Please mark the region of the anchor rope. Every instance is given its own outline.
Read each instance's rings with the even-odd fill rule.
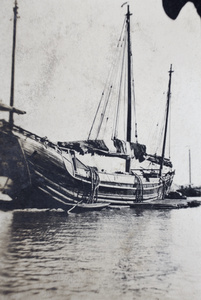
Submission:
[[[100,178],[98,172],[95,167],[88,167],[90,172],[91,182],[91,187],[89,199],[88,198],[88,203],[92,203],[94,202],[94,198],[96,197],[96,201],[97,201],[98,193],[98,188],[100,184]]]
[[[143,198],[143,186],[142,181],[140,177],[141,176],[139,176],[135,173],[134,172],[135,177],[137,180],[136,195],[136,200],[135,198],[134,202],[142,202]]]

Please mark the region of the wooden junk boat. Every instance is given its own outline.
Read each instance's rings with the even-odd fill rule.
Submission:
[[[118,53],[117,61],[122,66],[121,70],[113,69],[113,74],[121,74],[118,83],[118,93],[114,92],[114,83],[106,85],[106,90],[102,95],[87,141],[63,142],[53,143],[46,139],[15,125],[13,119],[13,113],[25,113],[14,107],[14,70],[17,14],[19,9],[15,0],[14,17],[13,52],[10,106],[1,104],[0,109],[9,111],[9,121],[1,120],[0,125],[0,191],[9,195],[17,206],[28,207],[60,207],[69,209],[74,207],[88,209],[101,209],[109,204],[126,205],[134,202],[149,201],[156,199],[163,199],[170,188],[174,174],[170,160],[164,158],[168,121],[172,68],[171,66],[169,73],[169,83],[167,97],[167,103],[164,138],[161,156],[147,154],[145,146],[138,143],[137,138],[137,130],[134,131],[134,100],[130,28],[130,13],[128,5],[121,41],[122,44]],[[112,137],[108,140],[104,139],[103,131],[109,133],[103,129],[112,114],[114,117]],[[107,115],[108,108],[111,104],[111,99],[116,96],[116,105],[111,115]],[[146,161],[150,168],[134,168],[136,160],[142,164]],[[119,114],[122,104],[126,110],[126,114]],[[120,126],[120,120],[126,115],[124,126]],[[105,166],[115,166],[113,171],[106,170]],[[125,132],[121,135],[120,130],[125,127]],[[126,65],[126,69],[122,65]]]

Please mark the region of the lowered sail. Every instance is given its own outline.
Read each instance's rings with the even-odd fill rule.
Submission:
[[[145,159],[144,157],[146,154],[146,146],[138,143],[130,143],[122,140],[116,139],[112,140],[114,141],[108,142],[108,143],[103,140],[84,140],[80,141],[62,142],[58,142],[58,146],[62,149],[69,149],[74,150],[80,154],[83,155],[88,153],[93,155],[95,153],[99,155],[107,156],[120,157],[125,159],[126,157],[135,158],[139,160],[141,162]]]

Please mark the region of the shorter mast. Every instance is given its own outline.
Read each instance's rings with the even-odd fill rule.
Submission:
[[[191,182],[191,152],[189,148],[189,187],[191,188],[192,183]]]
[[[14,84],[15,66],[15,56],[16,42],[16,38],[17,20],[18,8],[17,4],[17,0],[15,0],[15,5],[13,9],[14,14],[13,27],[13,43],[12,56],[12,60],[11,77],[11,82],[10,99],[10,106],[13,107],[14,103]],[[9,122],[11,128],[13,125],[13,111],[10,111],[9,116]]]
[[[172,74],[174,71],[172,69],[172,63],[170,66],[169,76],[169,80],[167,96],[167,103],[166,120],[165,125],[164,138],[162,152],[161,161],[160,165],[159,176],[163,175],[162,174],[162,172],[164,161],[165,149],[166,143],[167,131],[168,123],[169,109],[171,93],[171,80]]]

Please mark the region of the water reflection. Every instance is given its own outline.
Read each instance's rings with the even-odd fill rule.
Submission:
[[[188,232],[179,231],[181,222],[189,218],[190,210],[170,211],[157,211],[126,209],[118,210],[114,209],[100,212],[86,213],[78,215],[68,215],[64,212],[54,211],[16,211],[9,213],[3,213],[3,228],[0,232],[0,238],[2,243],[0,261],[2,267],[0,273],[0,295],[9,295],[9,299],[15,299],[16,294],[22,299],[54,298],[60,299],[169,299],[177,297],[179,293],[178,287],[187,280],[187,270],[192,276],[192,283],[195,293],[200,293],[196,280],[199,280],[192,266],[183,259],[184,250],[181,245],[188,245],[188,241],[184,241],[186,234],[189,238]],[[197,264],[201,264],[201,259],[196,251]],[[197,242],[198,251],[201,245]],[[188,299],[184,294],[182,299]],[[189,247],[187,251],[190,256]]]

